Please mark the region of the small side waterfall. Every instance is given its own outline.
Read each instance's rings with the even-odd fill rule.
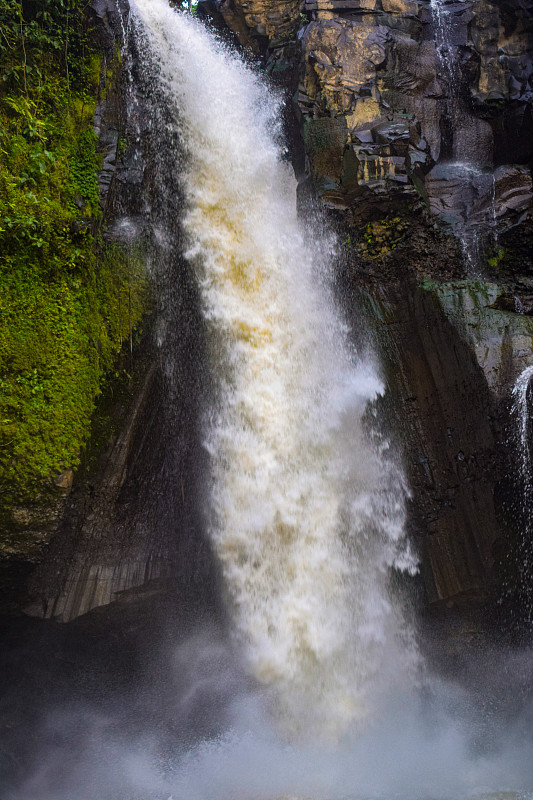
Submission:
[[[436,48],[439,61],[448,83],[450,96],[450,104],[453,106],[458,87],[457,84],[457,67],[453,52],[451,37],[451,27],[449,15],[445,7],[444,0],[430,0],[431,11],[434,24],[436,41]]]
[[[439,64],[444,106],[441,121],[443,132],[443,148],[445,155],[441,156],[447,179],[456,196],[456,204],[460,211],[453,225],[454,232],[460,242],[466,278],[482,278],[485,272],[487,252],[492,248],[495,252],[498,245],[498,222],[496,210],[496,181],[494,171],[475,163],[476,153],[469,152],[465,158],[463,136],[464,101],[461,97],[461,77],[458,48],[454,43],[454,13],[445,0],[430,0],[437,56]]]
[[[383,389],[372,362],[353,353],[332,296],[331,275],[335,242],[325,233],[314,236],[301,228],[296,215],[296,182],[279,143],[280,100],[266,89],[258,77],[192,18],[172,10],[165,0],[137,0],[132,4],[146,68],[165,92],[186,160],[165,180],[181,184],[187,207],[184,222],[188,259],[195,264],[210,338],[210,359],[218,380],[218,397],[206,423],[205,443],[211,458],[211,534],[224,576],[235,634],[252,675],[274,693],[277,713],[288,732],[335,737],[363,715],[393,680],[402,680],[415,658],[400,608],[388,590],[391,567],[414,572],[417,564],[404,538],[404,479],[401,471],[387,455],[387,442],[366,434],[364,420],[369,405]]]
[[[529,366],[523,370],[518,377],[513,387],[512,392],[513,403],[512,408],[512,412],[516,419],[518,431],[518,441],[520,446],[519,457],[521,469],[526,489],[526,499],[530,500],[533,495],[533,480],[532,467],[531,446],[528,435],[528,428],[530,420],[529,411],[528,394],[533,373],[533,366]]]
[[[497,223],[495,207],[495,181],[494,174],[485,171],[474,164],[461,162],[454,162],[448,167],[451,174],[468,186],[471,197],[471,213],[465,212],[465,219],[456,226],[456,234],[460,241],[466,275],[469,278],[482,278],[484,271],[484,259],[489,239],[495,249],[497,242]],[[485,207],[488,199],[489,209]]]
[[[511,411],[515,426],[516,434],[516,447],[518,459],[518,477],[521,488],[521,505],[519,518],[521,526],[520,537],[521,547],[520,560],[520,572],[521,590],[525,590],[526,596],[531,596],[531,589],[529,583],[533,561],[533,460],[531,434],[531,381],[533,377],[533,366],[529,366],[520,373],[512,389],[512,406]],[[526,609],[529,622],[533,623],[533,600],[528,600]]]

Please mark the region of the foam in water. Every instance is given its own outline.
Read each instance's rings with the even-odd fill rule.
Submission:
[[[212,463],[212,536],[223,570],[235,631],[252,674],[264,685],[274,687],[279,714],[288,730],[336,735],[362,715],[394,673],[401,676],[411,657],[400,612],[391,600],[387,586],[389,569],[394,566],[414,572],[416,563],[404,541],[404,490],[402,474],[386,456],[386,444],[371,445],[362,425],[366,408],[383,389],[372,364],[356,358],[346,343],[346,332],[332,302],[329,273],[333,252],[331,239],[313,240],[302,231],[296,216],[295,179],[279,145],[280,101],[262,85],[258,77],[192,19],[172,11],[164,0],[136,0],[132,6],[176,117],[188,167],[180,177],[188,204],[184,224],[188,242],[188,258],[195,262],[210,332],[211,355],[219,380],[218,399],[205,436]]]

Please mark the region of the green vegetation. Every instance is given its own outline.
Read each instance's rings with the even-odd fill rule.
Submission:
[[[180,9],[185,10],[196,16],[198,4],[198,0],[169,0],[170,5]]]
[[[76,466],[87,434],[96,396],[106,375],[148,307],[148,288],[141,257],[127,254],[117,247],[104,248],[99,235],[101,220],[97,175],[101,163],[92,123],[100,81],[101,63],[83,0],[0,0],[0,243],[0,504],[5,506],[28,498],[59,471]]]
[[[505,255],[505,251],[503,247],[499,247],[494,253],[487,258],[487,263],[491,268],[495,268],[499,266]]]
[[[407,237],[409,230],[409,225],[407,221],[398,216],[390,216],[383,219],[368,222],[364,228],[358,244],[362,255],[368,258],[383,258],[400,244]]]

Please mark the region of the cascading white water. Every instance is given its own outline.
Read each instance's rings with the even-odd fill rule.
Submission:
[[[383,389],[371,363],[356,358],[345,341],[347,333],[332,301],[329,270],[333,254],[332,237],[312,238],[301,230],[296,213],[296,181],[279,145],[280,100],[265,88],[258,77],[189,16],[174,12],[165,0],[135,0],[132,6],[144,44],[175,113],[181,144],[187,155],[186,171],[167,179],[180,181],[187,202],[184,224],[189,257],[196,266],[210,338],[211,356],[219,381],[218,399],[207,426],[206,441],[212,464],[212,536],[223,571],[235,631],[252,674],[275,693],[279,715],[288,731],[335,736],[363,715],[393,673],[402,674],[411,657],[400,612],[388,593],[388,572],[392,566],[414,572],[417,566],[404,538],[404,485],[401,471],[387,458],[385,442],[370,444],[362,421],[369,404]]]
[[[435,30],[436,48],[438,58],[447,80],[450,96],[449,100],[453,111],[453,107],[457,90],[457,72],[456,63],[454,58],[451,34],[451,25],[448,11],[446,9],[444,0],[430,0],[431,11]]]
[[[512,413],[515,417],[518,431],[519,457],[521,469],[521,473],[524,479],[528,500],[530,500],[533,492],[533,481],[530,445],[528,434],[529,415],[528,392],[533,374],[533,366],[529,366],[522,371],[516,380],[512,390]]]
[[[532,550],[531,537],[533,530],[531,515],[533,504],[533,464],[530,437],[530,425],[531,421],[530,412],[529,392],[533,375],[533,366],[529,366],[522,371],[516,380],[512,390],[512,402],[511,413],[515,420],[516,432],[516,446],[519,469],[518,473],[522,489],[521,506],[521,542],[522,546],[521,561],[521,581],[528,583],[532,557]],[[530,623],[533,623],[533,604],[531,600],[527,605],[526,609]],[[526,588],[529,595],[529,586],[520,588]]]

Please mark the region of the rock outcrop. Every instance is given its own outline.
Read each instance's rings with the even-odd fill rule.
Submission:
[[[367,321],[377,331],[376,344],[385,368],[388,387],[386,416],[400,422],[395,431],[403,450],[412,493],[410,520],[411,532],[419,544],[424,580],[430,602],[462,603],[485,599],[490,592],[500,593],[503,578],[499,561],[501,550],[514,547],[511,517],[501,487],[512,475],[512,441],[508,440],[509,385],[532,359],[533,325],[531,318],[500,307],[507,304],[507,296],[497,284],[459,281],[448,283],[397,284],[365,296],[364,304]]]
[[[417,195],[429,202],[430,211],[448,223],[481,224],[480,218],[495,213],[499,222],[516,220],[516,211],[523,212],[531,206],[532,190],[530,173],[513,167],[529,163],[533,156],[533,119],[531,115],[532,27],[531,7],[517,0],[499,4],[482,1],[440,4],[447,41],[440,43],[435,16],[439,4],[411,0],[305,0],[302,10],[310,21],[299,28],[301,75],[298,97],[310,167],[319,195],[326,204],[357,213],[357,200],[367,196]],[[286,3],[243,3],[236,0],[231,6],[233,15],[240,13],[246,30],[234,29],[244,45],[259,35],[267,37],[271,52],[280,47],[297,20],[298,3],[292,3],[290,16]],[[471,171],[478,179],[472,195]],[[224,4],[220,8],[231,26]],[[509,206],[509,190],[515,197]],[[502,173],[507,189],[503,191]]]

